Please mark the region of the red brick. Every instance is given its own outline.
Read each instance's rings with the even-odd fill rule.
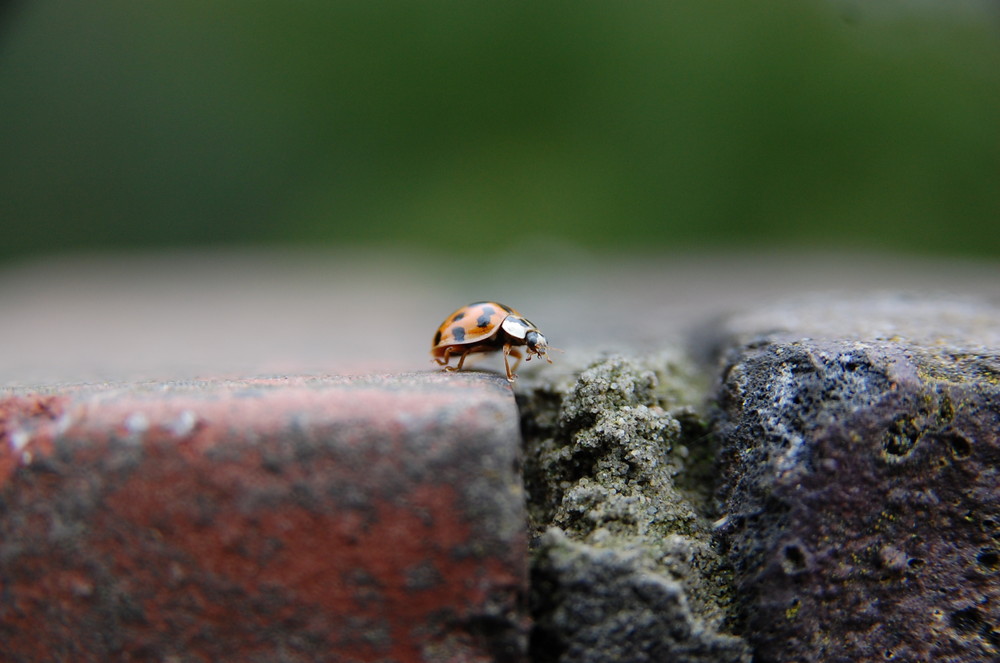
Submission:
[[[420,373],[368,378],[293,378],[83,387],[52,394],[20,393],[0,401],[0,637],[5,661],[73,660],[298,661],[521,661],[525,647],[527,560],[517,414],[509,384],[495,375]]]

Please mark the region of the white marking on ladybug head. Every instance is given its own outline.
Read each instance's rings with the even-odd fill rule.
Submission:
[[[524,340],[528,332],[534,330],[533,325],[523,318],[511,315],[505,318],[501,324],[502,329],[509,335],[514,338]]]

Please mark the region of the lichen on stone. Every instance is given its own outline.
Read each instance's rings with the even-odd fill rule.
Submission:
[[[750,659],[743,640],[724,633],[730,601],[727,568],[712,546],[709,472],[711,457],[704,421],[695,408],[704,395],[695,370],[682,353],[670,350],[644,356],[601,355],[587,362],[567,358],[561,371],[547,371],[519,382],[517,390],[525,439],[525,477],[534,546],[533,579],[533,611],[536,623],[532,646],[534,661],[745,661]]]

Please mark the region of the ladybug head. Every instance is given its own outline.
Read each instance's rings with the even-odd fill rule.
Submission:
[[[525,344],[526,344],[529,356],[533,354],[540,356],[545,356],[547,348],[547,340],[538,330],[530,330],[525,336]],[[551,359],[547,361],[551,363]]]

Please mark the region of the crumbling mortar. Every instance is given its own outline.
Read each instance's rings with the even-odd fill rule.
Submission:
[[[533,661],[616,661],[621,660],[750,661],[747,645],[727,632],[732,614],[731,574],[712,541],[713,462],[706,422],[697,407],[704,400],[705,386],[690,361],[681,352],[667,351],[644,356],[602,355],[578,359],[568,356],[559,369],[523,376],[516,389],[525,443],[525,476],[532,541],[532,610],[535,623],[531,652]]]

